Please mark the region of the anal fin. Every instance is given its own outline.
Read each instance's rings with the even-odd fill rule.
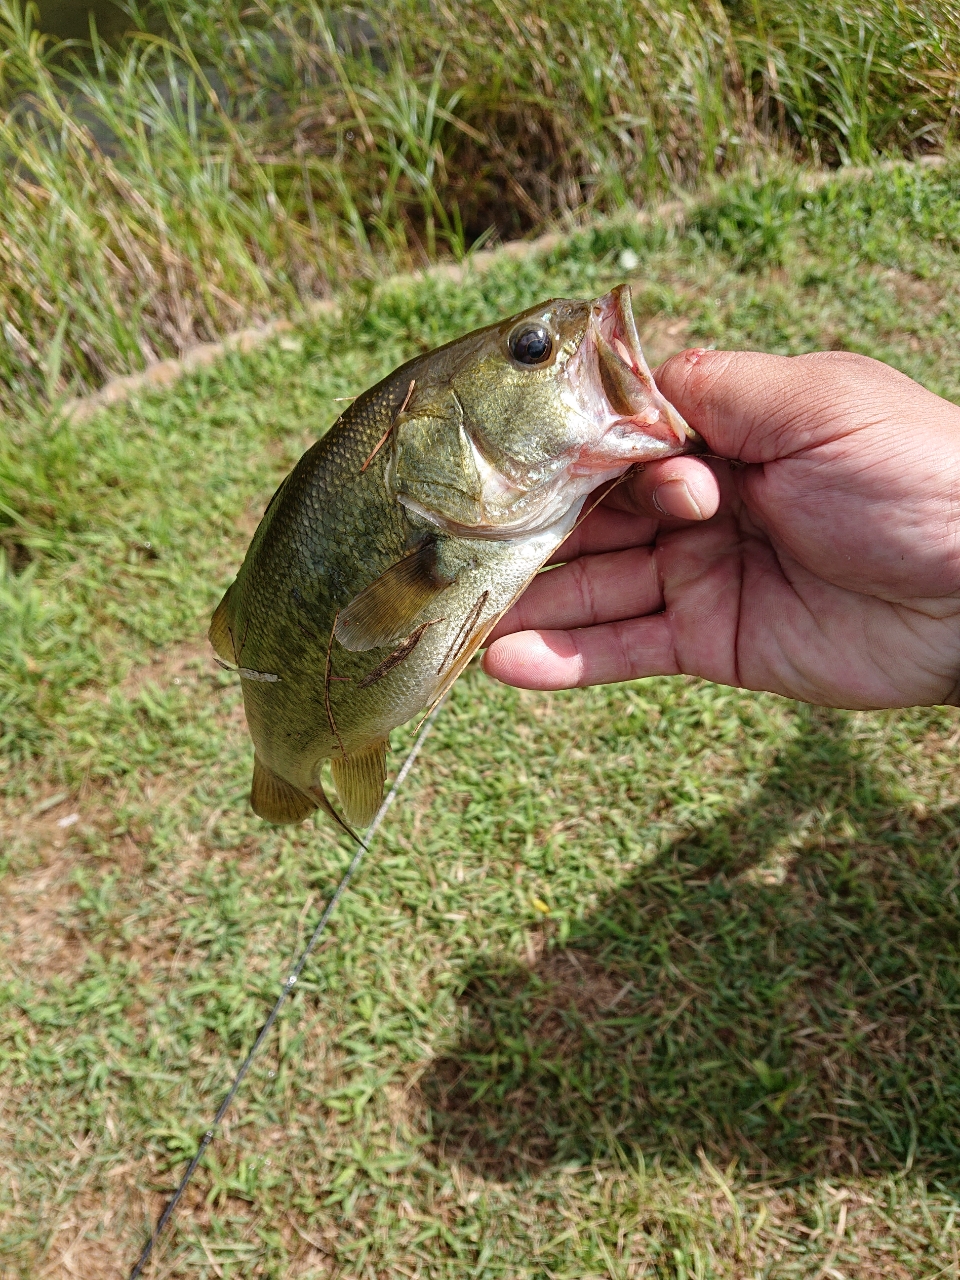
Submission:
[[[371,822],[382,802],[386,768],[386,739],[380,739],[359,750],[331,760],[332,775],[344,813],[348,821],[359,826],[367,826]]]
[[[301,822],[318,807],[317,802],[269,769],[255,755],[250,800],[251,806],[256,814],[267,821],[280,825]]]
[[[336,811],[329,799],[321,783],[317,782],[311,789],[311,795],[316,797],[319,807],[345,832],[355,841],[359,841],[359,836]]]
[[[398,637],[411,631],[416,618],[428,604],[451,584],[452,579],[444,577],[438,570],[436,544],[429,541],[391,566],[357,595],[339,614],[334,633],[341,645],[354,652],[363,652],[386,645]]]
[[[226,662],[233,664],[237,663],[237,657],[229,625],[228,606],[232,585],[227,590],[212,617],[208,632],[208,638],[218,656]]]

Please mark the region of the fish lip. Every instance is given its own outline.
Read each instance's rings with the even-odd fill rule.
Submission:
[[[615,287],[596,301],[591,312],[591,327],[595,342],[598,335],[645,386],[649,392],[654,389],[652,378],[643,354],[632,308],[632,298],[630,286],[625,283]],[[625,351],[628,358],[624,359]]]
[[[701,451],[704,447],[703,441],[657,388],[643,353],[633,312],[630,286],[623,282],[593,303],[588,330],[598,374],[605,364],[624,394],[624,405],[632,411],[626,414],[611,402],[611,408],[618,417],[620,430],[648,432],[659,420],[675,442],[671,452]],[[639,385],[636,403],[625,389],[629,382],[617,376],[618,371],[632,376]]]

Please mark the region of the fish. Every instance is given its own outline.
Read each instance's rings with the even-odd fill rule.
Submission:
[[[235,579],[213,615],[208,634],[219,662],[239,674],[254,757],[250,802],[255,813],[272,824],[297,823],[321,809],[347,830],[368,825],[383,799],[389,732],[435,705],[461,674],[493,627],[574,528],[590,497],[640,463],[697,450],[703,443],[654,384],[639,339],[626,283],[594,300],[551,299],[411,359],[354,400],[332,427],[305,453],[272,496]],[[341,812],[337,812],[320,776],[327,761]]]

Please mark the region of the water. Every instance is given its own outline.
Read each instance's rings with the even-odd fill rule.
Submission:
[[[117,5],[108,0],[37,0],[39,15],[38,26],[41,31],[62,39],[89,39],[89,16],[93,14],[99,36],[111,42],[133,26],[127,14]]]

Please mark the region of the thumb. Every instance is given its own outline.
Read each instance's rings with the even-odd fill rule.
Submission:
[[[656,385],[716,454],[749,463],[768,462],[818,444],[826,438],[868,426],[884,416],[891,395],[936,399],[912,380],[876,360],[846,352],[824,352],[788,357],[753,352],[709,351],[693,348],[671,358],[656,371]]]

